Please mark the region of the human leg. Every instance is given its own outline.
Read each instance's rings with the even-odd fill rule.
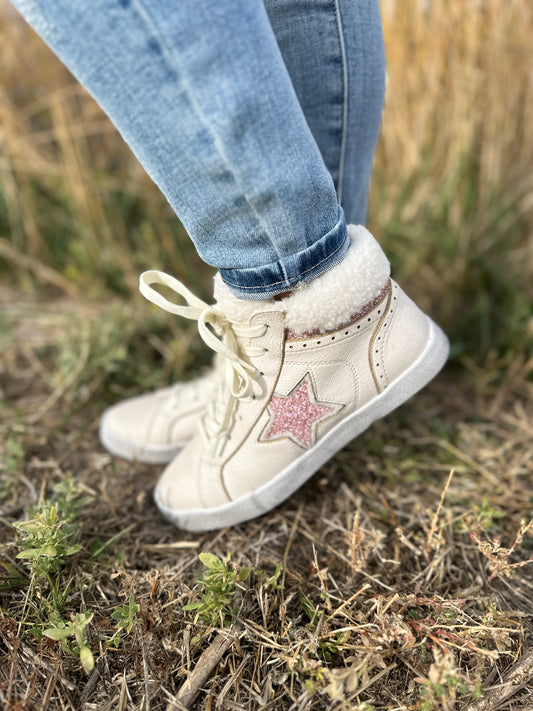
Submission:
[[[380,126],[385,86],[385,59],[382,28],[378,0],[318,0],[311,4],[303,0],[265,0],[265,7],[302,110],[328,170],[332,177],[348,224],[365,224],[371,168]]]
[[[198,242],[218,243],[239,238],[244,228],[254,233],[256,216],[262,224],[271,221],[270,232],[285,229],[285,214],[301,228],[306,219],[312,232],[323,219],[322,192],[331,215],[339,216],[334,194],[294,99],[276,47],[260,7],[252,2],[232,13],[225,10],[216,23],[201,25],[202,13],[212,8],[214,3],[182,4],[174,16],[152,14],[138,2],[116,4],[100,0],[97,4],[35,2],[17,0],[21,10],[106,109]],[[357,101],[351,99],[360,93],[361,80],[353,81],[353,89],[347,95],[345,83],[348,71],[357,78],[355,61],[357,29],[372,23],[366,10],[346,4],[341,24],[339,3],[333,3],[302,13],[301,2],[293,1],[268,5],[270,18],[310,124],[339,189],[342,165],[346,166],[346,146],[353,144]],[[208,385],[195,384],[136,399],[130,406],[120,405],[107,413],[102,425],[102,438],[108,448],[119,454],[156,462],[168,460],[191,435],[192,423],[205,402]],[[245,61],[246,77],[235,82],[236,70],[232,72],[233,50],[229,59],[224,53],[232,44],[225,35],[229,30],[238,37],[253,36],[255,54],[262,54],[255,38],[259,25],[265,47],[262,60],[268,70],[267,79],[273,80],[272,66],[278,73],[275,89],[256,91],[258,68]],[[248,151],[255,160],[245,158],[245,148],[235,146],[239,127],[253,123],[253,118],[266,110],[271,110],[265,150],[261,152],[253,139],[265,132],[259,124],[250,135]],[[209,145],[203,146],[190,124],[203,118],[209,126],[225,123]],[[345,174],[356,177],[359,184],[368,184],[368,161],[361,160]],[[235,181],[226,185],[230,172],[240,176],[240,180],[255,197],[255,201],[236,189]],[[183,59],[179,32],[202,43],[201,50],[190,45]],[[307,257],[298,268],[305,278],[322,267],[310,264]],[[222,77],[204,70],[217,57],[216,68],[223,67]],[[247,280],[256,276],[256,265],[240,270]],[[274,269],[280,289],[289,286],[279,275],[279,262]],[[256,243],[265,243],[265,234],[258,228],[253,237]],[[309,41],[319,31],[324,43]],[[244,22],[249,29],[238,31],[237,21]],[[322,171],[322,176],[314,182],[308,176]],[[307,16],[306,33],[298,17]],[[319,87],[329,87],[329,91],[317,96]],[[298,157],[294,159],[294,144],[298,144]],[[285,250],[290,239],[281,240]],[[273,257],[267,249],[267,264]],[[138,116],[132,110],[141,106]],[[209,38],[209,27],[216,32]],[[290,42],[287,29],[294,35]]]
[[[104,108],[185,225],[202,259],[218,268],[225,282],[242,298],[267,298],[315,277],[342,259],[347,248],[344,217],[337,200],[335,188],[301,110],[261,0],[236,0],[230,4],[209,0],[184,0],[170,5],[139,0],[93,0],[13,0],[22,13]]]

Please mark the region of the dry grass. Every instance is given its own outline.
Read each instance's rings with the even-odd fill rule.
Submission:
[[[201,284],[203,279],[194,276],[202,267],[171,210],[101,110],[5,0],[0,0],[0,18],[2,25],[2,42],[0,46],[0,143],[3,149],[0,158],[0,263],[15,268],[15,278],[27,287],[35,283],[98,298],[108,288],[123,293],[136,290],[139,272],[151,262]],[[23,54],[18,50],[22,46],[32,48]]]
[[[533,32],[533,7],[527,0],[435,1],[430,2],[383,0],[389,79],[384,120],[375,169],[371,207],[372,225],[382,237],[401,279],[440,320],[452,336],[456,353],[475,353],[477,361],[491,349],[515,349],[519,343],[530,350],[532,338],[533,264],[533,89],[528,36]],[[524,295],[525,301],[516,298],[516,289]]]
[[[372,226],[382,237],[411,293],[447,325],[457,361],[421,394],[342,451],[287,503],[259,520],[211,534],[182,534],[162,520],[150,498],[157,470],[112,459],[97,445],[97,419],[106,402],[192,373],[208,360],[191,330],[119,298],[134,291],[140,267],[165,266],[207,297],[209,275],[194,259],[175,220],[101,112],[35,37],[0,2],[0,146],[0,302],[0,707],[8,709],[150,709],[316,709],[484,711],[533,708],[532,538],[528,523],[533,517],[531,261],[533,125],[529,52],[533,15],[529,0],[432,0],[426,12],[421,2],[383,0],[389,71],[389,93],[372,194]],[[36,576],[20,557],[24,535],[13,528],[69,475],[91,500],[75,516],[74,548],[48,578]],[[241,577],[214,619],[187,604],[206,604],[197,581],[206,575],[198,554],[209,551],[226,562],[225,580]],[[79,646],[87,648],[96,662],[92,671],[84,670],[73,637],[65,646],[43,634],[53,624],[69,625],[76,614],[92,616]],[[112,643],[132,594],[131,630]]]
[[[410,0],[402,4],[383,0],[389,78],[386,119],[383,125],[377,172],[390,176],[394,166],[398,166],[402,180],[388,180],[385,223],[398,216],[407,222],[420,210],[433,205],[443,197],[435,187],[446,183],[452,191],[474,150],[476,161],[476,196],[460,193],[451,206],[450,226],[458,230],[464,227],[465,200],[474,198],[479,205],[487,206],[504,187],[509,203],[532,197],[530,167],[533,148],[533,107],[528,36],[533,26],[533,6],[522,0],[475,0],[467,5],[459,2],[430,2],[426,13],[419,9],[421,3]],[[400,215],[393,212],[405,187],[403,181],[413,181],[412,189]]]

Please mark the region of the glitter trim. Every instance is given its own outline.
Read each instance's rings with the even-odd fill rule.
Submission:
[[[303,332],[298,334],[291,329],[286,329],[286,341],[292,340],[313,338],[319,335],[324,335],[347,327],[352,325],[372,311],[378,305],[384,300],[389,293],[391,288],[391,283],[389,279],[384,287],[380,291],[377,296],[370,300],[362,309],[351,316],[347,321],[340,324],[332,331],[323,332],[319,329]]]

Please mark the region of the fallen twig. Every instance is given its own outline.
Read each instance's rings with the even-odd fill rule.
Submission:
[[[235,638],[234,633],[219,633],[210,645],[201,655],[195,667],[188,678],[181,687],[176,697],[177,705],[173,700],[168,704],[166,711],[178,711],[183,708],[189,708],[215,667],[231,645]]]
[[[485,697],[467,706],[463,711],[495,711],[501,708],[503,703],[512,697],[526,685],[529,681],[533,680],[533,648],[530,648],[517,663],[510,668],[505,676],[502,684],[488,690]]]

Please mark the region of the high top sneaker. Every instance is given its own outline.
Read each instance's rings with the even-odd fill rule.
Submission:
[[[408,399],[434,377],[448,358],[448,338],[409,298],[390,277],[389,262],[366,228],[349,226],[350,248],[343,262],[280,301],[246,301],[235,298],[218,276],[215,281],[216,304],[211,307],[198,299],[174,278],[155,270],[141,275],[140,290],[147,298],[168,311],[197,320],[201,337],[219,356],[214,394],[199,420],[197,434],[164,471],[156,487],[155,500],[162,513],[178,527],[189,530],[208,530],[239,523],[267,512],[287,498],[338,451],[370,425]],[[187,300],[184,306],[170,302],[151,286],[164,283]]]

